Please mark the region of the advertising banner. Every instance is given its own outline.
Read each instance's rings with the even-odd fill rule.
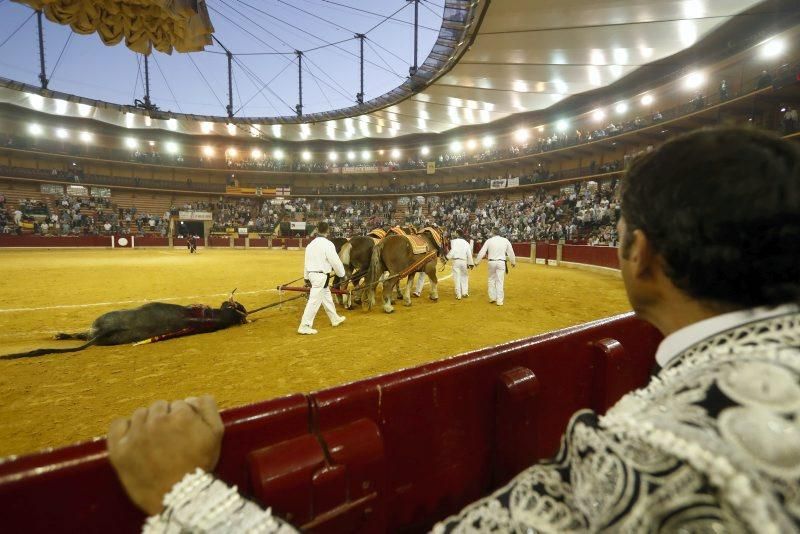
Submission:
[[[213,221],[212,212],[200,211],[179,211],[179,219],[183,220],[206,221]]]

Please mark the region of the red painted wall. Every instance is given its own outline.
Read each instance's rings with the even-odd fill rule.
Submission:
[[[619,263],[617,253],[617,247],[603,246],[575,245],[563,245],[562,254],[562,261],[593,265],[619,269]]]

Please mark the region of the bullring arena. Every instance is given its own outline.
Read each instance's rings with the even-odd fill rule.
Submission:
[[[296,331],[305,301],[301,299],[254,315],[255,323],[223,331],[138,346],[91,347],[79,353],[46,356],[33,360],[0,361],[0,455],[22,454],[46,447],[64,445],[102,435],[110,421],[158,398],[188,397],[201,392],[213,393],[222,407],[231,407],[299,392],[313,391],[445,358],[449,356],[617,314],[629,309],[620,279],[615,275],[520,262],[507,279],[507,301],[502,309],[489,304],[486,292],[486,262],[471,272],[470,299],[455,301],[449,269],[441,273],[440,300],[435,303],[427,299],[427,288],[409,309],[399,304],[390,316],[376,306],[370,313],[357,308],[345,313],[348,322],[334,330],[320,311],[317,336],[297,336]],[[4,274],[0,287],[4,297],[0,315],[0,343],[4,353],[25,351],[46,346],[73,346],[77,343],[52,340],[54,332],[83,330],[100,314],[117,309],[135,307],[147,301],[220,304],[235,287],[238,300],[250,309],[282,299],[275,287],[302,274],[302,252],[280,250],[257,251],[202,249],[194,256],[183,250],[1,250]],[[282,298],[297,296],[287,292]]]
[[[260,506],[307,532],[423,532],[558,453],[562,443],[570,449],[536,491],[567,491],[540,501],[517,494],[498,500],[534,531],[544,515],[561,522],[552,531],[602,530],[563,511],[635,499],[609,513],[622,531],[670,531],[687,517],[692,530],[723,531],[701,499],[649,530],[635,522],[685,490],[728,499],[720,517],[770,511],[797,503],[797,490],[778,505],[738,506],[755,486],[741,483],[757,460],[736,471],[719,455],[686,444],[638,423],[654,405],[658,421],[720,425],[727,406],[698,415],[715,395],[676,394],[659,405],[645,403],[686,368],[663,337],[725,312],[790,295],[793,281],[749,299],[749,283],[731,300],[726,276],[697,282],[722,264],[726,275],[760,261],[776,281],[800,262],[768,255],[791,249],[797,199],[782,191],[737,207],[740,183],[759,177],[751,197],[783,185],[783,163],[746,170],[740,150],[723,177],[698,155],[660,159],[683,139],[727,139],[718,149],[774,143],[747,161],[792,161],[787,145],[800,143],[800,4],[795,0],[570,0],[559,2],[520,0],[174,0],[0,0],[0,530],[11,532],[140,532],[148,514],[159,511],[164,493],[137,500],[120,458],[149,455],[161,439],[160,470],[132,469],[148,485],[191,452],[187,441],[205,435],[207,458],[173,474],[179,479],[198,465],[206,470],[175,485],[163,521],[184,521],[183,512],[224,515]],[[328,228],[349,273],[398,276],[437,265],[438,301],[423,294],[385,314],[380,287],[373,309],[336,307],[347,320],[333,327],[321,308],[311,329],[300,320],[335,264],[317,233]],[[758,461],[783,461],[776,478],[795,468],[794,440],[767,436],[797,423],[796,402],[776,417],[778,402],[762,402],[778,420],[734,418]],[[777,372],[721,377],[718,388],[737,409],[756,397],[796,390],[796,383]],[[155,303],[151,316],[115,315],[119,323],[89,342],[57,335],[83,333],[99,315]],[[225,483],[254,503],[239,507],[235,490],[212,506],[177,506],[191,492],[213,493]],[[507,259],[508,246],[517,258],[505,277],[505,301],[490,298],[488,279]],[[469,273],[469,296],[457,300],[453,275],[486,245],[488,253]],[[631,438],[658,444],[658,459],[630,467]],[[102,347],[97,340],[139,329],[137,341]],[[734,198],[720,223],[715,211],[722,198]],[[668,322],[652,310],[677,302]],[[243,325],[233,300],[254,312]],[[699,350],[725,350],[747,336]],[[740,246],[754,226],[764,233]],[[403,261],[386,257],[391,242]],[[216,398],[218,414],[200,395]],[[787,446],[765,458],[774,443]]]

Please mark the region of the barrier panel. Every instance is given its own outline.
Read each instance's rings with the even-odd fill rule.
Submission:
[[[627,314],[460,355],[456,357],[306,395],[296,395],[224,411],[226,430],[217,475],[305,530],[377,532],[424,529],[495,488],[534,461],[555,454],[568,419],[577,409],[591,407],[601,413],[625,392],[646,383],[660,336],[654,328]],[[0,510],[5,528],[12,532],[139,532],[143,518],[126,499],[108,463],[103,438],[87,443],[0,462]]]
[[[550,257],[549,255],[550,251],[548,242],[535,242],[536,252],[536,261],[541,264],[542,262],[546,264]]]
[[[269,242],[268,239],[258,238],[251,238],[250,241],[250,247],[267,247]]]
[[[169,239],[165,237],[141,236],[143,237],[136,237],[135,242],[136,247],[167,247],[169,244]],[[174,246],[186,246],[186,240],[184,239],[179,240],[175,238],[174,242]],[[203,244],[201,240],[199,244]]]
[[[611,268],[615,269],[619,269],[619,263],[617,253],[617,247],[605,246],[573,245],[563,245],[562,252],[562,261],[593,265]]]
[[[529,258],[531,253],[531,243],[512,243],[512,247],[517,258]]]
[[[55,247],[111,247],[111,236],[38,236],[34,235],[4,236],[0,236],[0,247],[40,247],[44,248]]]
[[[246,238],[240,237],[236,237],[238,238],[234,238],[234,246],[237,247],[245,247],[245,244]]]
[[[227,237],[209,237],[208,242],[209,246],[214,247],[230,247],[230,239]]]

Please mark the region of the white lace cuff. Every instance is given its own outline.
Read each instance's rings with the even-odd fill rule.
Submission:
[[[204,533],[236,533],[240,532],[257,533],[293,533],[297,530],[277,518],[272,517],[270,509],[264,510],[254,503],[241,497],[238,493],[236,487],[231,487],[198,468],[194,473],[188,474],[165,495],[163,501],[165,508],[160,515],[149,517],[141,530],[143,534],[176,534],[188,532]]]

